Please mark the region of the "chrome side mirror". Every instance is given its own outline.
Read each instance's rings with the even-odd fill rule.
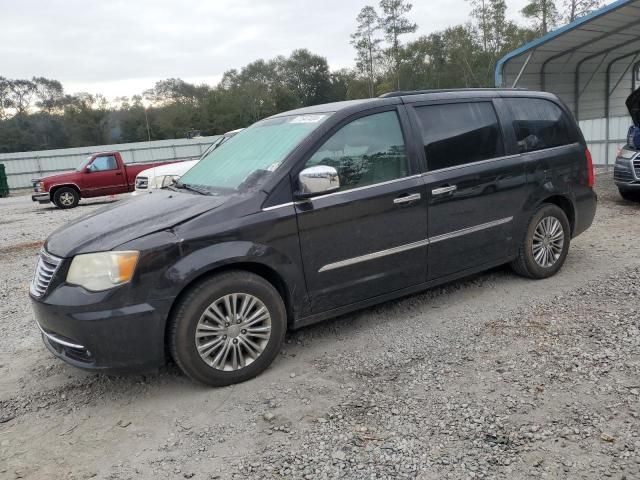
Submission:
[[[299,173],[299,186],[298,197],[307,198],[312,196],[331,192],[340,188],[340,182],[337,171],[334,167],[322,165],[308,167]]]

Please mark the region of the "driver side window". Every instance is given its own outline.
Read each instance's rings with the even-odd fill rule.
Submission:
[[[390,111],[359,118],[344,126],[325,142],[312,156],[306,163],[306,167],[321,165],[334,167],[337,171],[340,179],[340,191],[379,183],[404,177],[408,175],[408,162],[406,154],[404,139],[396,111]]]
[[[104,171],[113,170],[117,169],[117,163],[114,156],[102,156],[96,158],[92,163],[90,169],[93,171]]]

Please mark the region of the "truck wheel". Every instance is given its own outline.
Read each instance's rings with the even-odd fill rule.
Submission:
[[[568,253],[570,242],[570,226],[566,215],[562,209],[553,204],[542,204],[532,217],[528,225],[525,237],[520,245],[517,258],[511,264],[512,268],[517,274],[534,279],[542,279],[552,276],[560,270]]]
[[[629,201],[636,201],[634,202],[640,201],[640,192],[637,191],[627,190],[619,188],[619,192],[622,198]]]
[[[73,208],[77,206],[79,202],[80,198],[79,194],[75,189],[68,187],[63,187],[56,190],[53,196],[53,202],[58,208],[65,209]]]
[[[286,311],[282,298],[273,286],[261,277],[245,271],[230,271],[213,276],[195,285],[183,295],[175,309],[168,327],[169,348],[173,359],[185,374],[198,382],[217,387],[243,382],[256,376],[270,365],[280,350],[285,335],[287,323]]]

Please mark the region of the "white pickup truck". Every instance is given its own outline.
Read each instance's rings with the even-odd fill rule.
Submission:
[[[222,144],[243,129],[238,129],[226,133],[220,137],[211,145],[205,151],[199,159],[169,164],[147,169],[140,172],[135,179],[135,189],[131,195],[138,195],[151,190],[165,188],[173,184],[183,175],[202,159]]]

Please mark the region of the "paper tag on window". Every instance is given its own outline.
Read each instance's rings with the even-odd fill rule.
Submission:
[[[290,123],[294,124],[307,123],[318,123],[327,116],[323,114],[309,114],[307,115],[300,115],[293,118]]]

